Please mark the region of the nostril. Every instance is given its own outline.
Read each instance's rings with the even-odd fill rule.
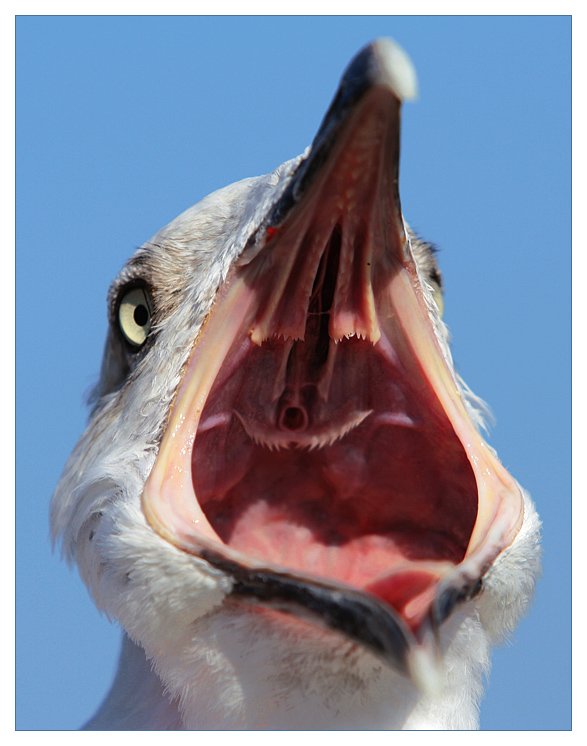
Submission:
[[[305,429],[308,424],[308,417],[305,410],[296,406],[289,406],[282,410],[279,420],[279,428],[292,431],[297,431]]]

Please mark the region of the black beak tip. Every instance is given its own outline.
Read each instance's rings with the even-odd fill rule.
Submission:
[[[285,217],[306,192],[314,178],[328,158],[334,144],[345,124],[367,94],[376,89],[384,90],[392,95],[397,102],[397,111],[398,115],[402,100],[414,99],[417,95],[417,78],[415,69],[408,55],[394,40],[382,38],[369,43],[359,51],[351,61],[344,72],[334,98],[313,141],[309,156],[302,163],[287,189],[272,211],[268,224],[275,227],[279,226]]]

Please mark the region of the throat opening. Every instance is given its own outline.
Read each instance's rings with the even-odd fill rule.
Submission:
[[[299,379],[297,389],[285,387],[284,395],[272,403],[270,395],[283,358],[285,341],[269,340],[260,346],[250,344],[248,353],[232,371],[222,373],[222,386],[213,390],[204,409],[192,453],[192,476],[195,494],[206,517],[222,541],[245,554],[284,569],[334,580],[373,592],[399,610],[410,607],[414,595],[430,593],[431,584],[464,558],[477,515],[477,489],[474,475],[463,448],[446,417],[423,395],[418,383],[404,378],[405,372],[392,368],[377,346],[355,338],[336,343],[327,398],[321,397],[315,380]],[[316,340],[312,337],[294,343],[301,347],[298,363],[305,347]],[[308,368],[318,379],[319,370]]]

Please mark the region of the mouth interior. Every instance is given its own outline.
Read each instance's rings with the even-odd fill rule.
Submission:
[[[382,269],[374,266],[371,281],[382,336],[375,342],[355,336],[334,340],[331,331],[337,322],[336,295],[343,283],[341,250],[344,240],[344,224],[336,223],[319,261],[307,305],[303,338],[295,339],[285,333],[286,320],[258,345],[246,329],[237,337],[222,365],[200,418],[192,453],[192,481],[199,504],[221,540],[240,552],[292,572],[333,580],[373,593],[401,613],[408,625],[416,630],[428,608],[439,580],[465,556],[477,515],[477,486],[467,455],[377,284]],[[354,272],[344,286],[347,306],[361,311],[363,288]],[[308,273],[301,250],[291,269],[282,302],[287,303],[288,287],[298,287]],[[250,275],[260,287],[254,267]]]

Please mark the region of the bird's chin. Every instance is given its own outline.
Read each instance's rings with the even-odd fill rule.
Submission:
[[[520,489],[482,439],[472,421],[450,363],[431,289],[421,277],[400,209],[396,178],[399,154],[399,100],[387,81],[368,79],[358,101],[337,97],[309,154],[229,272],[194,345],[157,457],[143,493],[143,510],[153,528],[175,546],[225,570],[234,579],[233,593],[255,604],[274,605],[321,622],[368,646],[401,669],[413,673],[412,651],[427,645],[456,604],[479,593],[485,572],[518,533],[524,514]]]

